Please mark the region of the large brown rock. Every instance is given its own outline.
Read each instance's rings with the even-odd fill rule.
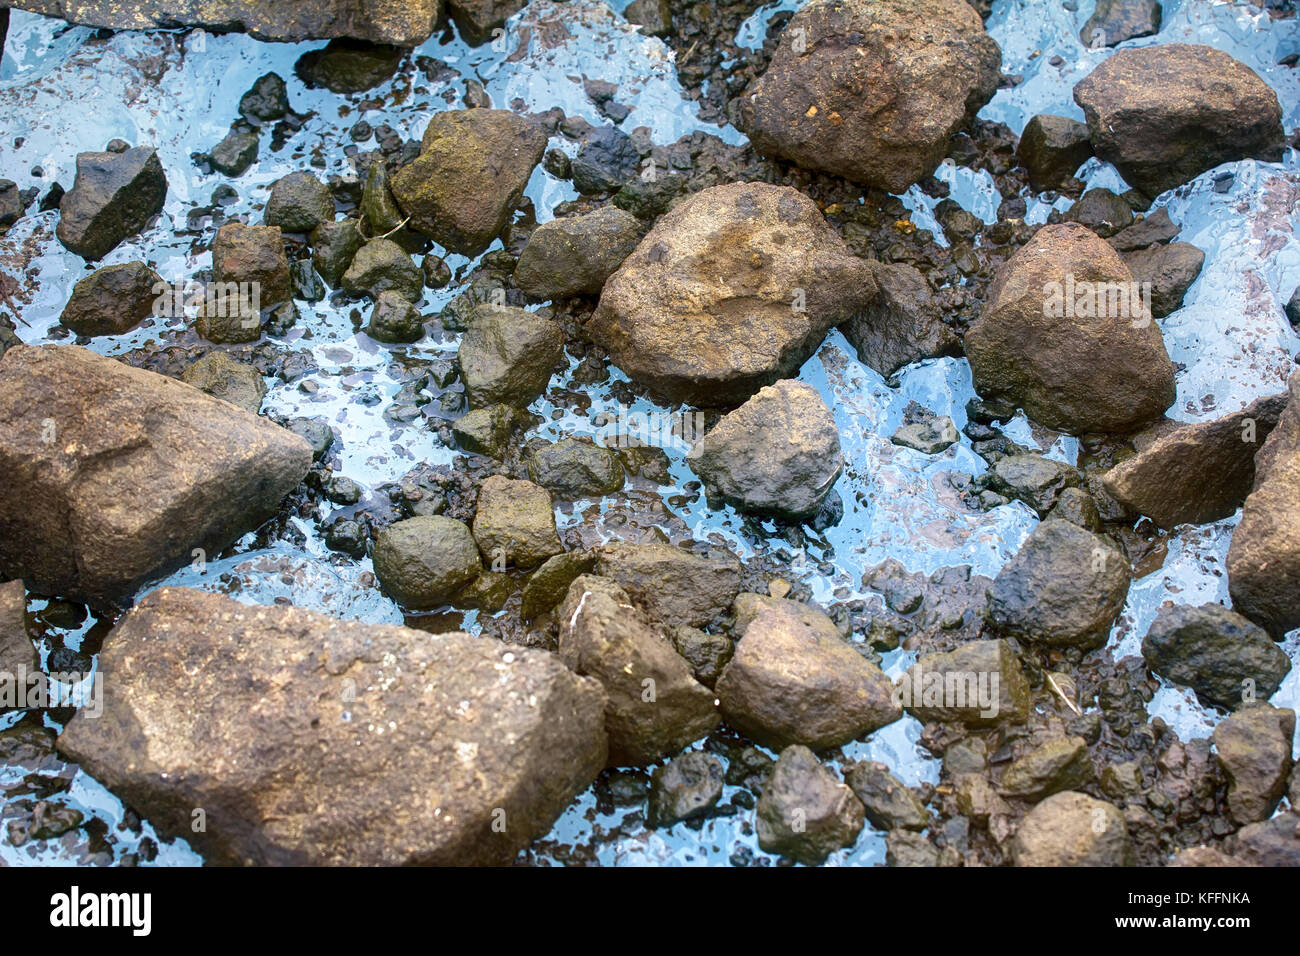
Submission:
[[[559,657],[576,673],[595,678],[606,691],[605,725],[609,736],[609,762],[611,766],[640,766],[674,754],[693,741],[711,733],[721,722],[712,692],[694,679],[690,667],[665,636],[644,614],[632,607],[627,593],[611,580],[584,574],[573,581],[559,612]]]
[[[1146,516],[1162,528],[1169,529],[1183,523],[1203,524],[1232,515],[1250,491],[1255,477],[1255,453],[1274,428],[1286,402],[1285,393],[1256,400],[1242,410],[1208,422],[1180,423],[1166,419],[1138,434],[1133,440],[1138,453],[1111,468],[1103,477],[1105,491],[1135,514]]]
[[[1023,722],[1028,715],[1031,702],[1031,692],[1016,652],[1007,640],[977,640],[968,642],[951,651],[926,655],[910,668],[900,680],[895,690],[896,697],[907,711],[923,721],[959,722],[970,726],[987,727],[1003,722]]]
[[[294,0],[290,3],[268,3],[263,0],[11,0],[9,5],[74,23],[117,30],[133,29],[141,30],[201,27],[213,31],[242,30],[259,39],[269,41],[293,41],[347,37],[414,47],[430,37],[441,12],[441,0]]]
[[[1293,710],[1258,703],[1239,710],[1216,725],[1213,738],[1219,762],[1229,780],[1227,799],[1229,812],[1234,821],[1241,825],[1263,821],[1271,816],[1285,793],[1293,764],[1292,753],[1296,716]]]
[[[99,660],[104,677],[103,713],[97,720],[75,715],[59,739],[59,749],[169,837],[182,836],[211,863],[277,865],[504,864],[549,826],[605,764],[604,696],[596,682],[572,675],[553,655],[458,633],[434,635],[401,627],[348,622],[288,606],[245,606],[225,597],[187,589],[163,588],[149,595],[115,627]]]
[[[983,313],[966,334],[965,344],[976,388],[982,397],[1006,399],[1020,405],[1033,420],[1050,428],[1076,433],[1130,431],[1161,416],[1175,399],[1174,369],[1157,325],[1151,320],[1128,268],[1111,246],[1080,224],[1068,223],[1044,227],[1000,268],[990,287]]]
[[[707,189],[688,198],[664,215],[607,282],[587,330],[629,376],[670,399],[714,408],[739,404],[760,388],[795,373],[832,328],[855,316],[875,288],[868,263],[853,256],[811,200],[792,188],[755,183],[733,183]]]
[[[1083,109],[1098,157],[1113,164],[1129,184],[1154,197],[1222,163],[1247,158],[1280,161],[1285,143],[1277,94],[1249,67],[1220,50],[1205,45],[1159,44],[1115,52],[1074,88],[1074,101]]]
[[[272,423],[178,381],[72,346],[12,347],[0,361],[0,472],[6,479],[0,494],[0,575],[24,578],[31,589],[104,606],[127,599],[149,578],[194,559],[194,548],[212,555],[275,513],[282,498],[306,475],[313,457],[306,440]]]
[[[716,689],[726,723],[763,745],[777,750],[795,743],[819,750],[848,743],[900,718],[903,710],[894,699],[893,686],[881,670],[845,641],[832,621],[816,609],[782,600],[762,608],[746,628],[733,657],[717,681]]]
[[[986,33],[980,17],[965,0],[816,0],[797,12],[784,30],[769,67],[739,100],[737,121],[760,152],[900,194],[935,169],[947,151],[950,138],[992,97],[1000,76],[1001,50]]]
[[[476,109],[436,113],[424,133],[420,155],[391,178],[391,192],[412,228],[429,236],[449,251],[474,257],[484,250],[504,229],[528,182],[529,177],[545,151],[547,138],[543,131],[527,119],[504,110]]]
[[[1235,610],[1264,627],[1277,639],[1300,625],[1300,397],[1300,373],[1295,373],[1288,382],[1288,402],[1275,427],[1255,457],[1255,485],[1243,504],[1241,521],[1234,530],[1226,561],[1230,593]]]
[[[799,381],[784,380],[760,390],[742,406],[726,415],[690,451],[686,457],[691,469],[703,479],[710,490],[741,511],[799,521],[815,516],[843,469],[843,457],[834,417],[815,388]]]

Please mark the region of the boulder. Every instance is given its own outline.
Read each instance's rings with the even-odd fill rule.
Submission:
[[[1163,318],[1182,307],[1184,296],[1201,271],[1205,257],[1204,252],[1188,243],[1172,242],[1166,245],[1157,245],[1124,254],[1124,261],[1141,287],[1148,290],[1152,317]]]
[[[417,342],[424,334],[424,321],[418,309],[395,291],[386,290],[380,292],[376,298],[366,329],[367,334],[378,341],[395,344]]]
[[[1128,183],[1152,198],[1222,163],[1249,158],[1280,162],[1285,144],[1278,95],[1252,69],[1226,53],[1205,45],[1167,43],[1116,51],[1074,88],[1074,101],[1083,109],[1097,156],[1113,164]]]
[[[1203,702],[1231,709],[1256,696],[1263,701],[1272,697],[1291,667],[1290,660],[1265,631],[1240,615],[1216,603],[1202,606],[1168,605],[1161,608],[1142,641],[1142,654],[1152,671],[1176,683],[1193,688]]]
[[[1005,797],[1035,800],[1066,790],[1072,790],[1093,782],[1095,773],[1085,740],[1080,737],[1049,736],[1037,742],[1022,755],[1007,766],[998,787],[998,793]]]
[[[1300,373],[1295,373],[1288,382],[1288,402],[1275,427],[1256,455],[1254,487],[1243,503],[1241,521],[1233,531],[1226,564],[1233,608],[1265,628],[1276,640],[1300,625],[1300,397]]]
[[[527,119],[504,110],[474,109],[436,113],[427,127],[419,156],[391,179],[392,194],[413,228],[425,234],[449,251],[472,257],[482,252],[505,227],[546,147],[547,135]]]
[[[283,498],[305,477],[313,458],[307,442],[287,430],[175,380],[127,365],[74,346],[11,348],[0,361],[0,468],[7,480],[0,502],[0,575],[24,578],[33,590],[106,607],[129,598],[145,581],[205,554],[211,557],[274,514]]]
[[[973,727],[989,727],[1005,721],[1022,722],[1027,718],[1031,701],[1031,693],[1017,654],[1010,643],[1004,640],[975,640],[960,646],[953,651],[924,655],[903,675],[895,689],[896,698],[910,714],[922,721],[958,722]]]
[[[740,563],[730,552],[713,551],[706,558],[672,545],[659,543],[641,544],[614,542],[602,546],[597,555],[596,573],[617,583],[654,618],[670,624],[702,627],[732,607],[740,588]]]
[[[794,374],[831,329],[858,314],[875,287],[868,263],[853,256],[810,198],[790,188],[756,183],[732,183],[706,189],[682,201],[660,219],[620,268],[608,279],[587,330],[630,377],[670,399],[708,407],[736,406],[762,387]]]
[[[624,485],[624,468],[615,450],[577,439],[564,439],[558,442],[533,449],[529,457],[529,474],[532,480],[562,499],[573,499],[583,497],[598,497],[618,491]]]
[[[1072,647],[1090,651],[1107,643],[1111,627],[1124,604],[1130,581],[1129,560],[1107,540],[1067,521],[1052,519],[1039,524],[998,574],[988,592],[987,623],[993,630],[1007,637],[1053,647]]]
[[[1116,464],[1102,477],[1106,492],[1136,515],[1146,516],[1166,530],[1181,524],[1206,524],[1232,515],[1250,492],[1255,476],[1255,454],[1274,428],[1286,404],[1286,392],[1257,400],[1240,411],[1207,422],[1181,423],[1165,419],[1134,436],[1136,454]]]
[[[502,865],[546,831],[577,794],[591,783],[606,760],[602,692],[595,682],[571,674],[552,654],[455,633],[440,634],[340,620],[289,606],[247,606],[223,596],[166,587],[149,595],[116,626],[99,659],[105,676],[104,712],[97,720],[79,712],[60,735],[58,748],[170,838],[183,837],[213,865]],[[204,828],[194,826],[196,807],[202,809]]]
[[[809,748],[795,745],[785,748],[781,753],[756,808],[755,827],[760,848],[812,866],[819,865],[835,850],[854,845],[865,823],[864,808],[851,789],[820,763]]]
[[[1278,708],[1261,702],[1241,709],[1216,724],[1213,739],[1219,762],[1229,782],[1227,800],[1230,817],[1239,825],[1261,822],[1271,817],[1286,790],[1293,763],[1292,751],[1295,728],[1295,713],[1292,709]]]
[[[572,583],[560,612],[559,658],[576,673],[595,678],[606,691],[605,726],[609,737],[609,766],[640,766],[677,753],[688,744],[712,732],[720,723],[712,692],[695,681],[686,663],[643,614],[632,607],[625,591],[609,580],[583,574]]]
[[[120,265],[103,267],[77,282],[60,318],[62,324],[79,335],[91,336],[124,334],[154,313],[154,307],[160,296],[170,291],[163,279],[143,262],[136,261]]]
[[[642,228],[635,216],[612,205],[581,215],[558,218],[536,227],[519,257],[514,274],[516,283],[521,290],[535,299],[554,300],[581,294],[598,294],[607,279],[634,250],[642,235]]]
[[[446,605],[460,589],[478,577],[482,569],[478,548],[469,528],[462,522],[440,515],[422,515],[396,522],[380,532],[376,538],[372,555],[375,573],[382,588],[399,603],[412,610],[428,610]]]
[[[420,269],[399,245],[388,238],[377,238],[365,242],[355,253],[340,281],[342,290],[354,295],[367,295],[376,299],[383,291],[391,291],[410,302],[418,302],[423,292],[423,279]]]
[[[254,367],[234,360],[226,352],[213,351],[206,354],[185,369],[181,375],[181,381],[193,386],[210,395],[228,402],[253,414],[258,413],[267,390],[264,378]]]
[[[526,406],[546,391],[553,372],[561,364],[564,354],[564,333],[560,324],[537,314],[513,307],[478,306],[470,315],[468,328],[462,337],[457,356],[468,399],[473,408],[500,403]]]
[[[739,408],[722,417],[715,427],[694,445],[686,457],[691,469],[703,479],[709,490],[740,511],[800,522],[815,515],[832,489],[844,466],[835,419],[814,387],[790,379],[762,388]]]
[[[148,30],[184,28],[202,28],[212,32],[244,31],[260,40],[293,42],[344,36],[414,47],[429,39],[442,10],[441,0],[303,0],[296,0],[290,5],[268,5],[262,0],[85,0],[72,5],[66,0],[12,0],[12,6],[79,24],[116,30]]]
[[[831,619],[811,608],[784,601],[762,609],[745,630],[734,655],[718,679],[716,689],[726,723],[757,742],[774,750],[798,743],[817,750],[843,745],[893,722],[902,716],[889,679],[856,649],[845,641]]]
[[[334,217],[334,202],[329,188],[310,172],[298,171],[282,177],[273,184],[264,211],[264,223],[269,226],[278,226],[283,232],[298,233],[308,233],[324,222],[332,222]]]
[[[1133,850],[1124,816],[1114,805],[1075,791],[1066,791],[1049,797],[1034,807],[1022,820],[1014,838],[1012,849],[1016,865],[1023,867],[1100,867],[1131,866],[1134,862]]]
[[[154,215],[161,213],[167,191],[167,179],[155,149],[141,146],[121,152],[89,152],[78,154],[73,188],[62,198],[56,236],[66,248],[88,260],[100,259],[127,238],[140,232]]]
[[[861,310],[840,326],[840,330],[854,348],[860,361],[887,379],[907,365],[925,359],[960,354],[960,340],[942,321],[942,311],[934,300],[928,281],[912,266],[902,263],[872,263],[870,267],[876,284],[875,293],[866,301]]]
[[[674,758],[655,770],[651,776],[647,821],[651,826],[666,827],[682,820],[706,816],[723,794],[724,769],[721,760],[712,754],[701,751],[692,751]]]
[[[1087,125],[1070,118],[1047,114],[1033,116],[1027,123],[1016,149],[1016,159],[1027,172],[1031,186],[1038,192],[1059,189],[1093,153]]]
[[[547,490],[531,482],[494,475],[483,482],[479,492],[473,526],[473,537],[485,561],[496,570],[504,570],[504,566],[531,568],[564,551],[558,535],[550,494]]]
[[[890,773],[887,764],[868,761],[853,765],[846,773],[845,780],[864,807],[866,818],[878,830],[906,829],[919,831],[931,826],[930,815],[920,798]]]
[[[1080,224],[1047,225],[998,269],[982,313],[966,334],[965,345],[977,390],[985,399],[1005,399],[1017,403],[1034,420],[1050,428],[1074,433],[1131,431],[1161,416],[1175,399],[1174,370],[1158,327],[1152,322],[1129,269],[1112,247]]]
[[[1001,54],[998,45],[985,32],[981,18],[965,0],[814,0],[796,13],[785,28],[768,67],[739,100],[736,121],[761,153],[899,194],[933,171],[947,152],[950,140],[993,96],[1000,77]]]

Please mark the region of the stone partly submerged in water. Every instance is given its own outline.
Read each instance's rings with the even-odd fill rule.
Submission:
[[[121,334],[129,331],[152,314],[161,294],[166,287],[161,277],[143,262],[136,261],[102,268],[77,282],[60,318],[63,325],[80,335],[92,336]]]
[[[786,379],[762,389],[739,408],[727,414],[687,454],[687,462],[712,491],[741,511],[799,521],[815,516],[843,469],[843,457],[834,418],[816,389],[804,383]]]
[[[473,257],[483,251],[504,229],[547,145],[547,135],[529,120],[505,110],[477,109],[437,113],[430,121],[423,136],[420,155],[391,178],[391,192],[413,228],[433,239],[447,250]]]
[[[981,316],[966,334],[965,345],[977,391],[986,399],[999,398],[1015,402],[1034,420],[1048,427],[1073,433],[1131,431],[1161,416],[1175,399],[1174,367],[1168,356],[1159,327],[1152,320],[1130,271],[1111,246],[1080,224],[1046,225],[997,271]]]
[[[738,100],[737,125],[748,134],[759,152],[900,194],[935,169],[946,153],[950,138],[992,98],[1000,76],[1001,53],[996,42],[986,34],[980,17],[965,0],[817,0],[800,9],[785,28],[769,67]]]
[[[1226,53],[1208,46],[1168,43],[1117,51],[1074,88],[1074,99],[1084,112],[1098,157],[1112,163],[1127,182],[1153,197],[1223,163],[1248,158],[1280,162],[1285,147],[1281,108],[1276,93],[1250,68]]]
[[[734,183],[706,189],[684,200],[662,217],[608,281],[587,330],[626,374],[669,399],[707,407],[735,406],[764,386],[794,374],[833,328],[854,316],[871,296],[875,285],[868,262],[853,256],[812,200],[792,188],[755,183]]]
[[[23,577],[34,590],[105,606],[128,599],[147,579],[205,554],[212,556],[275,513],[281,501],[308,472],[313,455],[306,441],[285,429],[180,382],[71,346],[11,348],[0,362],[0,469],[7,481],[0,495],[0,570],[8,577]]]
[[[821,764],[809,748],[796,745],[783,750],[757,804],[755,827],[759,844],[762,849],[788,857],[808,865],[819,865],[832,851],[854,845],[865,823],[865,809],[850,788]]]
[[[66,0],[10,0],[13,7],[90,26],[122,30],[173,29],[177,27],[202,28],[212,31],[242,30],[259,39],[270,41],[294,41],[348,37],[414,47],[428,40],[441,13],[443,0],[295,0],[291,3],[268,3],[263,0],[87,0],[71,3]]]
[[[56,236],[66,248],[88,260],[96,260],[105,256],[124,240],[140,232],[152,217],[162,211],[168,184],[163,168],[155,150],[148,147],[139,147],[121,152],[91,152],[78,154],[73,188],[62,198]]]
[[[348,622],[288,606],[245,606],[223,596],[167,587],[148,595],[114,629],[99,660],[105,677],[104,713],[96,719],[79,713],[59,738],[59,750],[146,817],[161,834],[183,837],[211,863],[277,865],[502,864],[543,833],[605,764],[604,696],[596,682],[574,675],[552,655],[457,633],[434,635],[401,627]],[[193,827],[195,807],[202,808],[205,827]]]

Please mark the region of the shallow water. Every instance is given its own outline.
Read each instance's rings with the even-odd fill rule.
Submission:
[[[294,110],[316,114],[276,153],[264,135],[259,162],[233,183],[240,197],[225,213],[257,219],[271,182],[319,157],[318,175],[347,172],[347,129],[361,118],[418,138],[432,113],[458,106],[465,78],[480,79],[497,107],[522,99],[528,111],[560,106],[571,116],[604,122],[583,92],[581,78],[614,81],[631,113],[621,128],[649,127],[657,144],[699,129],[740,144],[740,132],[703,123],[677,82],[671,48],[639,33],[599,0],[536,1],[511,20],[503,43],[474,48],[433,38],[415,53],[447,63],[459,76],[431,82],[409,61],[391,82],[364,95],[385,105],[362,113],[360,99],[306,89],[292,72],[297,57],[320,44],[262,44],[240,35],[119,34],[97,41],[92,31],[14,11],[0,77],[0,174],[24,186],[71,182],[74,156],[116,137],[157,146],[171,185],[161,225],[113,250],[102,265],[145,258],[167,279],[181,281],[210,265],[210,234],[185,233],[186,215],[227,179],[201,173],[189,156],[221,140],[244,90],[268,70],[285,78]],[[856,361],[844,338],[834,332],[798,376],[819,389],[835,414],[848,464],[836,488],[845,505],[845,519],[802,557],[780,538],[756,541],[732,509],[712,510],[692,488],[682,449],[668,449],[674,484],[659,491],[695,538],[722,540],[745,559],[762,549],[797,561],[794,573],[820,601],[880,598],[862,586],[863,573],[890,556],[915,573],[968,564],[975,573],[993,576],[1037,523],[1032,511],[1016,501],[986,513],[966,511],[941,492],[944,472],[981,473],[986,467],[965,438],[939,456],[924,456],[889,442],[913,399],[962,426],[973,389],[965,359],[935,359],[905,369],[894,388]],[[1184,229],[1179,238],[1206,251],[1206,266],[1179,311],[1160,323],[1178,374],[1178,400],[1169,415],[1187,421],[1216,417],[1280,389],[1300,344],[1281,308],[1300,279],[1300,245],[1294,236],[1300,176],[1293,151],[1283,164],[1230,163],[1237,179],[1225,193],[1214,192],[1212,172],[1157,200]],[[319,369],[310,375],[315,393],[270,377],[264,411],[327,419],[340,435],[340,473],[372,490],[422,463],[447,464],[454,457],[422,419],[395,426],[382,416],[401,384],[389,347],[353,331],[346,309],[304,303],[284,347],[309,350]],[[166,583],[226,590],[250,604],[284,598],[346,618],[399,623],[400,609],[364,579],[370,564],[327,552],[314,522],[295,521],[306,542],[252,552],[250,534],[235,556],[174,574]],[[1076,36],[1094,6],[1085,0],[1073,14],[1050,0],[999,0],[987,27],[1003,48],[1003,71],[1025,79],[999,92],[980,115],[1020,131],[1028,117],[1043,111],[1081,117],[1070,89],[1111,51],[1089,51]],[[748,812],[661,832],[598,813],[589,791],[526,856],[536,863],[564,862],[575,850],[608,864],[724,864],[740,850],[771,864],[756,845]],[[1288,129],[1300,122],[1300,74],[1275,62],[1300,47],[1297,21],[1273,21],[1241,3],[1166,0],[1162,33],[1124,46],[1173,41],[1209,43],[1247,62],[1278,91]],[[1227,601],[1223,563],[1235,518],[1173,533],[1164,567],[1135,582],[1110,644],[1117,657],[1134,653],[1160,602]],[[20,336],[27,343],[60,341],[57,320],[73,284],[89,270],[53,238],[56,213],[28,216],[0,241],[0,269],[19,280]],[[849,759],[883,759],[907,783],[937,782],[938,762],[916,745],[920,724],[909,717],[844,750]],[[544,438],[597,432],[600,412],[619,413],[609,385],[587,389],[592,405],[580,415],[542,399],[535,404]],[[1003,198],[987,173],[948,165],[939,169],[955,200],[988,223]],[[1180,689],[1166,686],[1149,706],[1186,737],[1208,735],[1216,719]],[[62,800],[117,825],[121,804],[82,772]],[[1006,430],[1011,438],[1065,461],[1076,461],[1078,442],[1031,429],[1022,416]],[[538,167],[527,188],[541,222],[575,192]],[[14,848],[0,838],[0,860],[13,864],[67,860],[60,842]],[[756,49],[773,14],[799,6],[786,0],[757,9],[738,32],[738,44]],[[832,864],[883,863],[883,837],[869,828],[854,849],[833,855]],[[157,338],[161,328],[149,324],[123,337],[94,339],[93,349],[116,355]],[[449,335],[396,349],[414,358],[451,358],[458,343]],[[934,229],[931,200],[914,187],[903,198],[918,227]],[[1092,159],[1080,173],[1090,184],[1124,188],[1114,169]],[[579,523],[602,502],[576,502],[558,509],[561,529]],[[180,841],[160,849],[158,864],[189,864],[198,860]],[[1273,702],[1293,707],[1300,703],[1300,670],[1293,670]],[[426,292],[426,314],[437,313],[456,292]],[[896,676],[911,660],[897,651],[884,664]],[[1043,221],[1049,208],[1030,198],[1030,221]],[[532,27],[528,49],[517,53],[524,26]],[[572,154],[575,145],[557,136],[550,144]],[[667,411],[643,400],[630,411]],[[1297,634],[1285,647],[1300,664]]]

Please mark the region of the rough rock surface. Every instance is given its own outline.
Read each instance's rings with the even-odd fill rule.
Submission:
[[[595,678],[604,687],[607,697],[605,723],[609,738],[609,762],[611,766],[640,766],[676,753],[688,744],[712,732],[720,722],[712,692],[694,680],[689,667],[652,623],[632,606],[626,592],[611,580],[583,574],[572,583],[560,612],[559,657],[576,673]]]
[[[468,399],[473,408],[500,403],[526,406],[545,391],[555,369],[560,365],[564,352],[564,333],[559,323],[515,307],[478,306],[470,316],[468,328],[462,337],[457,356]]]
[[[876,828],[882,830],[905,829],[922,831],[930,825],[931,817],[920,798],[889,772],[888,765],[879,762],[869,761],[854,765],[846,774],[846,781],[865,808],[867,820]]]
[[[419,268],[401,246],[387,238],[376,238],[364,243],[355,253],[340,281],[343,290],[354,295],[364,294],[376,299],[383,291],[392,291],[411,302],[419,301],[423,291],[423,276]]]
[[[902,711],[894,699],[892,684],[884,674],[846,641],[829,618],[811,608],[784,601],[763,608],[745,630],[734,655],[717,681],[716,689],[726,722],[759,743],[775,749],[798,743],[819,750],[848,743],[900,718]]]
[[[21,581],[10,581],[0,585],[0,687],[7,681],[17,681],[18,675],[24,671],[28,674],[33,674],[40,670],[40,658],[26,625],[26,591]]]
[[[564,439],[558,442],[534,449],[529,456],[529,477],[562,499],[570,499],[611,494],[622,487],[625,479],[623,466],[615,450],[577,439]]]
[[[455,23],[461,35],[472,45],[477,45],[492,37],[494,29],[503,25],[506,20],[525,5],[526,0],[447,0],[447,11]]]
[[[402,605],[413,610],[427,610],[444,605],[463,587],[475,579],[482,570],[478,548],[469,528],[463,523],[445,516],[423,515],[396,522],[380,532],[376,538],[372,557],[376,576],[384,590]]]
[[[193,560],[192,549],[201,548],[210,556],[275,513],[282,498],[304,477],[311,463],[311,450],[303,438],[180,382],[71,346],[11,348],[0,361],[0,468],[6,479],[6,493],[0,497],[0,574],[24,578],[34,590],[103,606],[130,596],[151,576]]]
[[[598,294],[607,279],[633,251],[641,237],[642,228],[635,216],[611,204],[584,215],[562,217],[541,225],[534,230],[520,255],[514,274],[516,283],[522,291],[536,299],[553,300],[580,294]]]
[[[653,617],[665,622],[701,627],[732,607],[740,588],[740,565],[734,556],[725,552],[713,552],[706,558],[671,545],[658,543],[644,544],[613,542],[599,549],[596,568],[597,574],[614,580]]]
[[[1023,819],[1013,841],[1013,851],[1016,865],[1024,867],[1060,866],[1087,867],[1129,866],[1133,864],[1133,849],[1124,816],[1114,805],[1075,791],[1054,794],[1035,806]]]
[[[223,351],[211,351],[185,369],[181,376],[181,381],[254,414],[258,413],[267,390],[263,377],[254,367],[237,361]]]
[[[304,171],[295,171],[281,178],[273,184],[264,211],[264,221],[266,225],[280,227],[282,231],[294,233],[308,233],[321,224],[333,220],[335,211],[333,199],[329,189],[312,173]]]
[[[441,12],[441,0],[296,0],[289,4],[269,4],[262,0],[11,0],[14,7],[84,25],[121,30],[172,29],[176,27],[199,27],[212,31],[242,30],[261,40],[290,42],[348,36],[371,41],[416,47],[430,37]]]
[[[1031,186],[1038,191],[1058,189],[1093,153],[1087,125],[1063,116],[1043,114],[1032,117],[1027,123],[1017,146],[1016,158],[1028,173]]]
[[[1295,730],[1295,711],[1273,707],[1265,703],[1258,703],[1240,710],[1216,724],[1213,738],[1219,761],[1229,780],[1227,800],[1231,818],[1241,825],[1263,821],[1271,816],[1285,792],[1292,767],[1292,749]]]
[[[947,150],[950,138],[992,97],[1000,76],[1001,54],[997,44],[985,33],[981,18],[965,0],[815,0],[796,13],[783,32],[769,67],[738,101],[737,123],[762,153],[899,194],[935,169]]]
[[[550,494],[546,489],[529,481],[511,479],[495,474],[482,483],[479,493],[473,525],[473,536],[484,559],[495,570],[505,570],[498,563],[521,568],[531,568],[564,550],[558,535]]]
[[[834,417],[814,387],[788,379],[762,389],[740,407],[726,415],[686,455],[691,469],[703,479],[708,489],[741,511],[798,521],[815,516],[843,469],[843,458]]]
[[[391,192],[412,226],[450,251],[472,257],[481,253],[504,228],[547,144],[546,134],[526,119],[504,110],[477,109],[435,113],[424,133],[420,155],[392,177]]]
[[[249,607],[226,597],[167,587],[149,595],[116,627],[99,660],[105,675],[104,715],[96,719],[74,716],[59,739],[60,749],[168,836],[182,836],[211,863],[279,865],[503,864],[542,834],[605,764],[604,697],[596,683],[573,675],[552,655],[457,633],[434,635],[401,627],[365,625],[286,606]],[[194,808],[204,809],[205,829],[192,827]]]
[[[1162,10],[1159,0],[1098,0],[1095,11],[1080,31],[1080,38],[1084,44],[1094,49],[1117,45],[1129,39],[1153,35],[1159,32],[1162,20]]]
[[[1280,105],[1276,93],[1250,68],[1221,51],[1202,45],[1168,43],[1117,51],[1074,88],[1074,100],[1084,111],[1097,155],[1117,167],[1125,181],[1153,197],[1225,162],[1247,158],[1281,161],[1284,144]]]
[[[1217,604],[1200,606],[1176,605],[1162,607],[1143,638],[1141,654],[1155,673],[1179,684],[1192,687],[1203,701],[1229,709],[1239,706],[1248,695],[1265,701],[1272,696],[1291,667],[1289,659],[1264,630],[1240,615]]]
[[[925,276],[906,263],[873,263],[871,267],[876,284],[876,291],[857,314],[841,325],[840,329],[856,351],[860,361],[887,378],[906,366],[923,359],[959,354],[960,343],[956,335],[943,324],[940,311]]]
[[[140,232],[154,215],[162,210],[167,190],[167,179],[156,151],[148,147],[137,147],[120,153],[106,152],[78,153],[73,187],[62,199],[56,235],[66,248],[86,259],[95,260],[103,257],[125,239]]]
[[[1255,458],[1255,486],[1243,504],[1241,521],[1233,532],[1226,563],[1233,606],[1239,612],[1264,627],[1277,639],[1300,624],[1300,396],[1300,373],[1293,374],[1288,384],[1288,403],[1277,424]]]
[[[712,754],[701,751],[691,751],[669,761],[652,773],[647,814],[648,822],[653,826],[669,826],[678,821],[706,815],[717,803],[723,791],[724,773],[722,762]]]
[[[163,287],[163,279],[143,262],[136,261],[102,268],[77,282],[60,318],[63,325],[80,335],[92,336],[123,334],[153,314],[155,304]]]
[[[1010,561],[1001,569],[988,593],[987,621],[995,631],[1009,637],[1055,647],[1077,647],[1087,650],[1103,646],[1127,596],[1131,573],[1127,558],[1107,540],[1072,523],[1054,519],[1039,524]]]
[[[792,746],[782,751],[770,778],[759,799],[756,811],[756,828],[759,845],[764,850],[794,859],[807,865],[819,865],[834,850],[854,845],[865,823],[864,807],[849,787],[822,765],[808,747]]]
[[[977,391],[986,399],[1002,398],[1017,402],[1031,418],[1048,427],[1075,433],[1130,431],[1159,417],[1175,399],[1174,367],[1167,354],[1160,330],[1139,305],[1132,274],[1112,247],[1080,224],[1046,225],[997,271],[981,316],[970,328],[964,340]]]
[[[922,721],[960,722],[973,727],[992,726],[1005,721],[1024,721],[1028,713],[1031,700],[1030,689],[1017,655],[1010,643],[1004,640],[975,640],[967,643],[952,651],[925,655],[905,673],[894,693],[908,711]]]
[[[1147,516],[1161,528],[1169,529],[1184,523],[1203,524],[1233,515],[1250,491],[1255,478],[1255,454],[1275,427],[1288,398],[1286,392],[1257,400],[1240,411],[1207,422],[1181,423],[1166,419],[1133,437],[1137,454],[1115,465],[1103,477],[1104,488],[1111,496],[1135,514]]]
[[[707,407],[738,405],[760,388],[795,372],[820,344],[829,329],[852,318],[869,299],[875,284],[868,264],[852,255],[812,201],[794,189],[754,183],[735,183],[708,188],[682,201],[661,219],[607,282],[587,330],[629,376],[668,398]]]

